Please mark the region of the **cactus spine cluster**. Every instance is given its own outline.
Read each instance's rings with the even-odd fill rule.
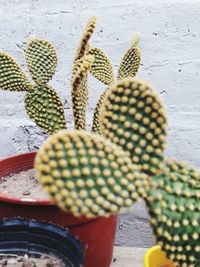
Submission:
[[[61,129],[66,129],[66,124],[64,116],[64,109],[59,97],[53,89],[46,84],[52,77],[55,72],[57,62],[57,58],[55,48],[48,41],[32,37],[29,41],[28,45],[25,51],[25,57],[29,71],[35,83],[34,85],[31,84],[21,68],[13,58],[3,52],[0,52],[0,89],[14,91],[26,91],[25,100],[25,106],[27,113],[36,124],[48,133],[51,134]]]
[[[159,175],[158,175],[153,178],[154,188],[150,191],[146,201],[151,218],[151,224],[158,243],[166,253],[169,258],[173,260],[175,266],[186,267],[196,267],[200,266],[200,189],[200,173],[190,166],[185,163],[176,161],[169,161],[167,160]]]
[[[140,33],[136,33],[133,39],[132,45],[126,52],[122,58],[118,69],[118,73],[117,80],[121,80],[125,78],[134,78],[137,73],[140,65],[141,57],[141,52],[139,47],[138,46],[140,38]],[[109,86],[114,82],[114,76],[112,66],[108,58],[101,50],[97,49],[92,50],[88,52],[94,54],[94,55],[96,59],[96,65],[91,67],[91,72],[94,76],[95,77],[105,84]],[[104,99],[108,90],[108,88],[106,88],[106,89],[100,97],[95,109],[93,120],[92,132],[100,134],[102,134],[100,126],[100,114],[103,104]]]
[[[119,147],[100,136],[89,133],[85,131],[77,131],[79,130],[70,131],[62,130],[55,134],[47,140],[39,151],[35,163],[35,167],[39,178],[44,188],[62,209],[70,211],[76,216],[84,215],[88,217],[105,216],[111,213],[115,213],[120,211],[126,207],[130,207],[139,197],[138,191],[141,185],[143,186],[149,182],[145,174],[140,174],[137,169],[136,165],[133,165],[130,159],[123,150]]]

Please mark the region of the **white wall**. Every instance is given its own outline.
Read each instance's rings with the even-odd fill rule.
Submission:
[[[149,81],[160,94],[167,107],[169,119],[169,140],[168,155],[192,162],[197,166],[200,165],[200,40],[200,0],[122,0],[31,0],[0,0],[0,49],[10,53],[25,67],[23,53],[27,38],[31,34],[53,41],[57,49],[59,58],[58,70],[51,83],[60,95],[66,107],[66,118],[71,127],[72,114],[70,108],[70,94],[69,83],[71,64],[76,46],[86,22],[91,15],[96,15],[98,19],[97,29],[92,38],[92,44],[102,48],[110,57],[116,69],[123,52],[128,48],[134,32],[138,31],[142,33],[141,47],[142,51],[142,64],[138,76]],[[23,93],[0,92],[0,157],[36,149],[44,138],[42,132],[29,119],[24,110]],[[121,217],[117,244],[149,246],[152,242],[147,223],[146,213],[141,212],[141,206],[136,206],[130,214],[132,222],[127,214]],[[91,78],[90,101],[88,118],[91,123],[92,112],[98,97],[105,87]],[[135,241],[133,237],[139,234],[139,241]],[[133,239],[127,238],[131,231]],[[144,228],[149,233],[144,235]]]

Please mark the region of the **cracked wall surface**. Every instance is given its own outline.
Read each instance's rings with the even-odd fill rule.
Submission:
[[[92,15],[96,15],[98,19],[97,28],[92,38],[92,44],[101,48],[109,55],[116,70],[124,51],[129,47],[134,32],[138,31],[142,33],[141,45],[142,53],[142,62],[138,77],[149,81],[160,95],[166,105],[169,118],[169,141],[167,155],[191,162],[196,166],[200,166],[200,87],[199,83],[200,73],[200,48],[199,43],[200,37],[200,0],[194,0],[142,0],[115,0],[109,1],[93,0],[0,0],[0,49],[5,51],[15,57],[22,66],[26,68],[23,53],[27,38],[31,34],[47,39],[53,42],[57,48],[59,61],[57,72],[50,84],[54,87],[61,97],[65,107],[66,119],[70,128],[72,128],[72,118],[69,82],[72,62],[75,49],[87,19]],[[26,116],[23,101],[24,93],[0,92],[0,157],[36,150],[47,136]],[[148,217],[143,203],[136,205],[127,213],[119,217],[118,230],[116,240],[116,245],[139,246],[143,247],[150,246],[154,243],[148,223]],[[88,125],[91,124],[93,110],[100,94],[104,89],[103,85],[90,78],[90,96],[88,118]]]

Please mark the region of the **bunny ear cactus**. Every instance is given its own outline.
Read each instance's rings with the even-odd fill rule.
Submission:
[[[140,39],[140,33],[136,33],[133,39],[132,45],[127,51],[123,57],[119,66],[118,73],[118,80],[119,80],[130,77],[134,78],[138,71],[141,59],[141,51],[139,47],[138,46]]]
[[[28,68],[31,75],[36,84],[45,84],[49,82],[54,74],[56,69],[57,63],[57,58],[56,51],[53,45],[47,41],[45,40],[39,39],[35,37],[31,37],[28,43],[27,47],[25,51],[25,56]]]
[[[30,90],[31,86],[26,75],[25,74],[22,69],[13,58],[9,55],[3,52],[0,52],[0,89],[4,90],[21,92],[19,91],[26,91]]]
[[[138,169],[150,175],[156,174],[160,167],[159,166],[163,159],[163,153],[166,143],[166,138],[167,122],[165,112],[162,104],[157,95],[149,85],[142,81],[138,81],[134,79],[129,78],[118,82],[117,85],[112,85],[106,95],[106,98],[104,102],[104,106],[101,112],[101,130],[104,136],[123,148],[131,158],[133,163],[138,165]]]
[[[91,48],[87,53],[94,56],[94,61],[91,67],[90,72],[94,77],[106,85],[109,85],[114,82],[114,74],[112,64],[108,57],[105,54],[101,49],[97,48]]]
[[[81,39],[75,56],[74,63],[75,65],[76,63],[76,61],[79,60],[86,55],[86,53],[89,47],[89,41],[93,33],[96,26],[96,17],[94,16],[92,16],[89,20],[87,24]]]
[[[196,267],[200,266],[200,189],[200,172],[196,171],[194,168],[182,162],[174,161],[167,161],[165,168],[162,169],[158,175],[153,178],[154,188],[149,191],[149,195],[146,201],[151,218],[151,222],[157,241],[169,258],[173,260],[175,266],[186,267]]]
[[[90,38],[93,33],[96,26],[96,17],[91,17],[88,22],[85,30],[80,41],[75,57],[73,64],[72,73],[71,90],[73,109],[75,129],[84,130],[86,130],[86,112],[88,97],[88,86],[87,79],[88,71],[91,66],[92,65],[88,62],[91,61],[93,57],[87,55],[87,52],[89,48],[89,42]]]
[[[77,72],[72,81],[72,92],[71,90],[72,97],[72,101],[74,117],[75,129],[80,130],[85,130],[86,128],[86,110],[88,99],[88,94],[87,75],[88,71],[90,68],[93,61],[93,56],[91,56],[87,55],[83,60],[83,62]]]
[[[94,61],[91,67],[90,71],[93,76],[103,83],[109,86],[110,85],[114,82],[114,74],[112,64],[109,59],[102,50],[101,50],[97,48],[93,48],[88,51],[88,53],[94,56]],[[100,124],[100,116],[99,118],[100,113],[106,93],[108,89],[107,87],[106,89],[100,97],[100,98],[95,108],[94,115],[93,114],[92,132],[97,133],[101,135]]]
[[[37,176],[45,189],[55,201],[59,207],[67,211],[71,211],[76,216],[84,215],[87,217],[106,216],[111,213],[115,213],[127,207],[130,207],[139,197],[138,191],[143,192],[140,187],[148,184],[148,179],[145,174],[141,174],[137,171],[137,167],[133,165],[130,159],[122,149],[109,141],[100,136],[83,131],[70,131],[62,130],[50,137],[47,140],[39,151],[36,158],[35,165]]]
[[[14,91],[26,91],[25,100],[25,107],[28,115],[36,124],[48,133],[51,134],[61,129],[66,129],[66,124],[64,116],[64,108],[56,92],[46,84],[52,77],[55,71],[57,63],[57,58],[55,48],[48,41],[37,38],[31,38],[25,51],[25,56],[29,71],[36,85],[31,84],[21,68],[13,58],[3,52],[0,52],[0,89]]]
[[[25,106],[27,113],[32,120],[40,127],[46,131],[50,135],[57,131],[61,129],[66,129],[66,123],[64,115],[64,109],[62,104],[57,94],[52,88],[47,85],[36,85],[31,91],[26,94],[25,99]]]
[[[122,59],[118,70],[118,74],[117,79],[120,80],[126,78],[131,78],[135,77],[139,68],[140,63],[141,59],[141,52],[139,47],[138,46],[140,39],[140,33],[136,33],[133,39],[132,45],[125,54]],[[104,99],[109,88],[106,88],[106,89],[101,96],[96,106],[94,114],[93,121],[92,132],[99,133],[97,134],[102,134],[100,126],[100,112],[104,102]],[[101,70],[102,68],[107,75],[111,77],[111,70],[112,66],[110,67],[107,62],[108,67],[104,70],[106,64],[105,62],[108,61],[109,63],[109,59],[105,60],[105,58],[98,67],[98,65],[93,69]],[[113,79],[110,79],[110,82],[106,85],[111,85],[114,81],[114,77]],[[98,74],[96,76],[92,73],[96,78],[98,78]],[[104,81],[107,79],[103,78],[103,80]],[[104,66],[104,68],[101,67],[101,65]],[[101,60],[102,56],[101,57],[99,56]],[[102,77],[106,76],[102,75]],[[102,79],[98,79],[100,80],[102,81]]]
[[[25,106],[27,113],[34,122],[40,127],[45,130],[48,134],[52,134],[57,131],[61,129],[66,129],[66,123],[64,115],[64,109],[59,97],[53,88],[49,87],[47,84],[52,77],[55,71],[57,64],[57,58],[56,51],[53,45],[47,41],[33,37],[29,41],[27,47],[25,51],[25,55],[27,64],[32,77],[36,84],[36,86],[33,86],[31,91],[26,94],[25,101]]]
[[[107,92],[109,88],[109,86],[103,93],[100,97],[99,101],[98,101],[96,106],[95,109],[93,117],[92,130],[92,132],[97,134],[102,135],[102,134],[100,126],[100,112],[103,106],[104,100]]]

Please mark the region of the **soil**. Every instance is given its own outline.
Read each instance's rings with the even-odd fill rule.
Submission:
[[[35,172],[33,168],[29,170],[20,172],[20,173],[15,174],[11,174],[8,176],[0,178],[0,193],[19,198],[26,198],[43,199],[48,200],[49,196],[44,192],[43,192],[41,187],[38,181],[35,176]]]
[[[53,256],[47,255],[43,255],[39,258],[29,257],[28,255],[20,256],[16,255],[12,255],[0,254],[0,267],[64,267],[64,263],[60,260],[56,258]]]

